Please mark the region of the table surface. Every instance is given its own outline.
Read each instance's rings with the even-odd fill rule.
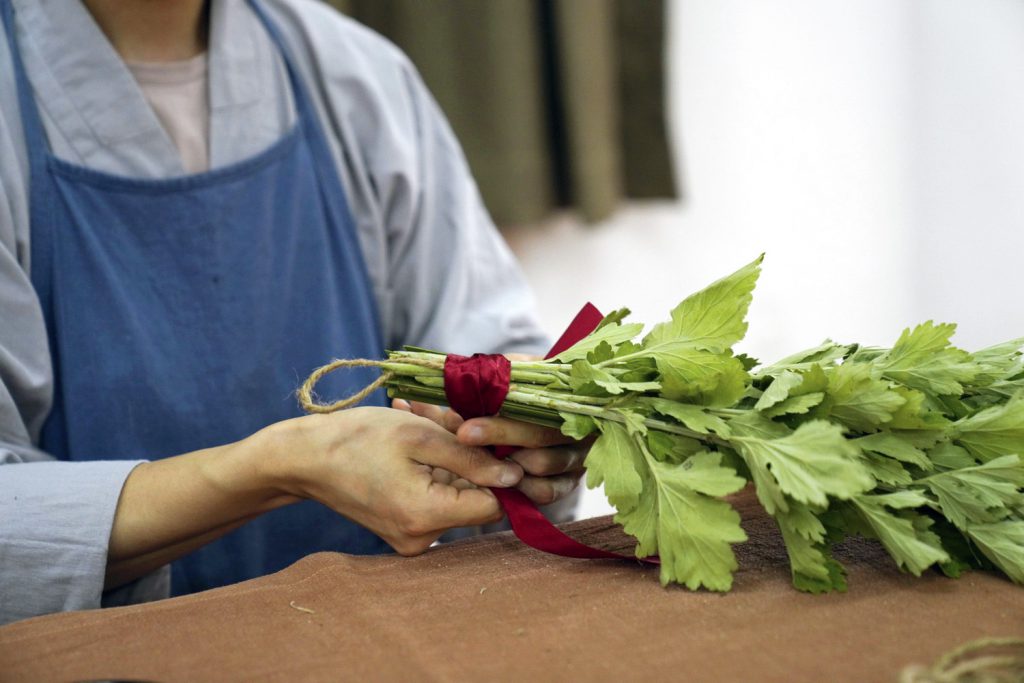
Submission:
[[[399,680],[406,681],[625,681],[894,681],[906,665],[928,663],[965,641],[990,636],[1024,636],[1024,590],[995,574],[973,571],[954,581],[932,571],[920,579],[900,573],[877,544],[852,539],[838,547],[835,554],[848,568],[849,592],[814,597],[792,589],[785,550],[777,530],[749,495],[735,501],[751,541],[736,547],[740,565],[732,593],[718,594],[660,587],[656,568],[626,561],[565,559],[533,551],[506,532],[441,546],[413,559],[394,556],[358,557],[332,553],[314,554],[276,574],[204,593],[132,607],[51,615],[0,627],[0,681],[123,679],[171,681]],[[582,540],[620,551],[632,543],[608,517],[567,524],[567,531]]]

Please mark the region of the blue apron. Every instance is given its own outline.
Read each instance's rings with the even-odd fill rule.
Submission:
[[[55,378],[54,406],[43,430],[41,447],[65,460],[156,459],[239,440],[270,424],[300,414],[292,391],[312,369],[335,356],[377,358],[384,347],[374,300],[342,185],[312,103],[276,27],[256,4],[252,4],[286,62],[298,117],[294,128],[270,148],[242,162],[196,175],[154,180],[116,176],[72,164],[53,157],[16,44],[13,11],[9,0],[0,0],[13,59],[21,114],[30,163],[31,277],[44,311]],[[174,594],[203,590],[280,570],[312,551],[331,550],[365,554],[389,551],[384,540],[316,503],[305,502],[271,512],[173,564]],[[321,384],[323,394],[343,396],[372,381],[372,374],[350,371]]]

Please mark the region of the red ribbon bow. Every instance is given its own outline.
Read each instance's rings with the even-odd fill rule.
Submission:
[[[444,370],[445,390],[450,407],[465,419],[494,415],[498,412],[509,390],[511,363],[502,355],[474,354],[470,357],[451,355],[447,357]],[[606,551],[583,544],[569,537],[548,521],[532,501],[517,489],[491,488],[509,519],[512,529],[518,538],[533,548],[557,555],[576,558],[638,559],[631,556]],[[558,355],[594,330],[603,317],[596,307],[587,303],[549,352],[546,359]],[[504,459],[517,449],[509,446],[497,446],[494,450],[497,458]]]

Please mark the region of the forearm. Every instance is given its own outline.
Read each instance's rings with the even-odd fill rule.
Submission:
[[[274,457],[271,444],[273,439],[266,430],[239,442],[139,465],[126,480],[117,506],[109,544],[105,589],[114,588],[146,574],[227,533],[262,513],[296,501],[296,497],[282,493],[265,463]]]

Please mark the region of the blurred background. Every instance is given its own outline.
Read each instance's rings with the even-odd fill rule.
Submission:
[[[542,322],[556,335],[587,299],[606,310],[629,305],[637,322],[657,323],[684,296],[766,252],[764,271],[751,308],[749,334],[739,349],[766,361],[830,339],[889,345],[908,324],[930,319],[960,323],[955,341],[970,350],[1024,334],[1024,20],[1024,2],[1015,0],[461,0],[351,0],[335,3],[396,41],[413,59],[454,125],[490,209],[536,290]],[[599,492],[585,493],[579,516],[603,514],[610,509]]]

